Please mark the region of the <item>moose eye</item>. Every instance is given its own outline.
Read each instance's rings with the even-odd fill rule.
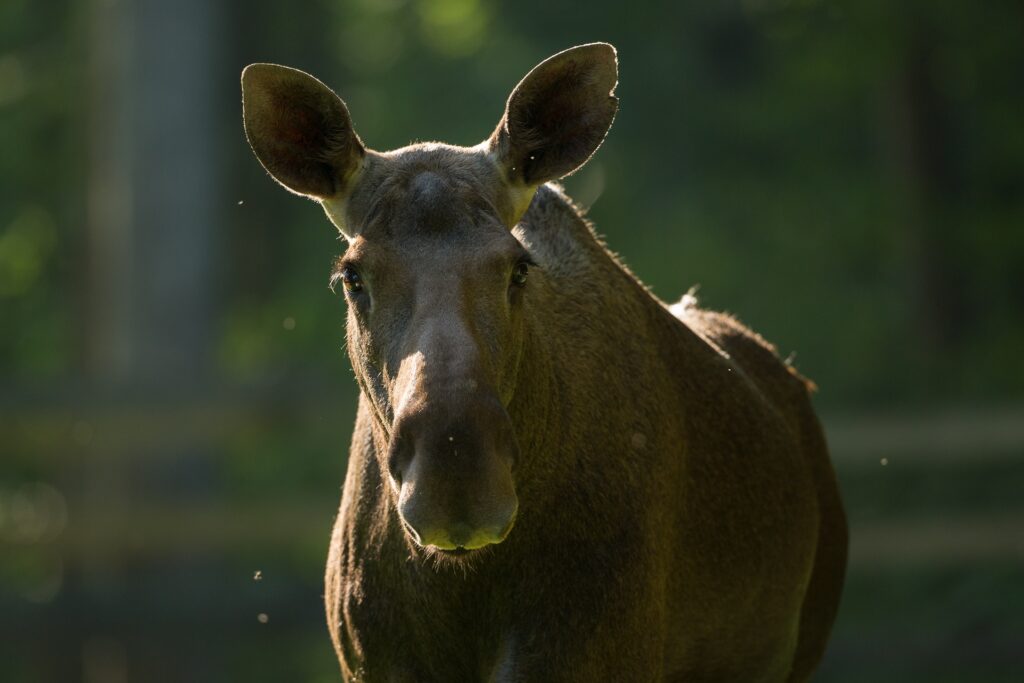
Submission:
[[[513,284],[520,286],[524,286],[526,283],[529,271],[529,263],[526,261],[519,261],[514,268],[511,279]]]
[[[352,293],[363,291],[363,282],[361,277],[357,271],[351,266],[345,266],[341,272],[341,279],[346,290]]]

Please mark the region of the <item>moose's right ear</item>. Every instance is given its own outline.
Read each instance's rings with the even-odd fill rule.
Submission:
[[[347,193],[366,153],[366,149],[353,129],[346,105],[331,89],[307,73],[279,65],[258,63],[249,65],[242,71],[243,117],[247,139],[260,162],[273,178],[293,192],[320,200],[340,199]]]

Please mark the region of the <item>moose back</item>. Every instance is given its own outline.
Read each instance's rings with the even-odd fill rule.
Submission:
[[[611,45],[596,42],[560,52],[535,67],[516,87],[492,136],[473,148],[426,142],[381,154],[361,143],[343,101],[313,76],[280,65],[252,64],[242,74],[245,130],[258,160],[285,188],[318,201],[349,244],[331,276],[348,300],[348,349],[361,392],[348,469],[325,576],[328,625],[346,681],[807,681],[822,656],[839,601],[846,561],[846,522],[823,435],[809,401],[809,383],[778,358],[773,347],[729,316],[701,309],[690,295],[671,308],[656,298],[608,251],[555,181],[581,167],[600,145],[616,113],[617,58]]]

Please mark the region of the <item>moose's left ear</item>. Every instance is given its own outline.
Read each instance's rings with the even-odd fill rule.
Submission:
[[[488,142],[510,184],[531,188],[572,173],[585,163],[601,144],[615,116],[618,99],[612,94],[617,84],[617,59],[614,47],[606,43],[592,43],[571,48],[552,56],[535,67],[516,87],[509,98],[504,116]]]

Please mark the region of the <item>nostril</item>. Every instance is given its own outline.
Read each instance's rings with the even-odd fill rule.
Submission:
[[[388,475],[399,488],[403,482],[405,471],[409,464],[411,458],[410,449],[407,445],[408,440],[402,437],[400,433],[395,433],[389,446],[386,461]]]
[[[387,479],[393,491],[397,495],[401,495],[402,486],[402,474],[400,470],[393,469],[389,462]]]
[[[401,488],[401,470],[393,466],[389,461],[388,463],[387,470],[388,474],[391,478],[391,485],[397,489]]]

